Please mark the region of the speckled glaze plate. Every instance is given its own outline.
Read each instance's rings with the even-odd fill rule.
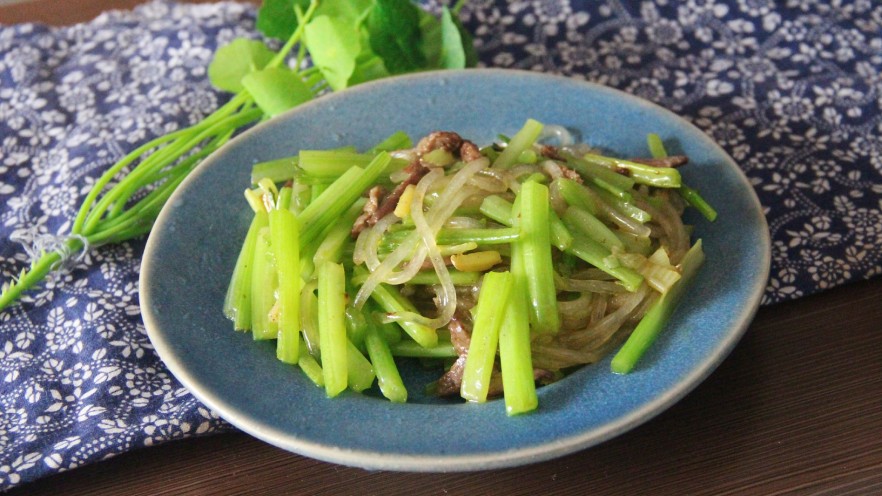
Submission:
[[[370,469],[413,471],[467,471],[512,466],[549,459],[590,447],[640,425],[671,406],[709,375],[736,345],[757,310],[768,275],[770,256],[768,229],[760,205],[745,176],[727,154],[698,129],[663,108],[612,89],[561,77],[506,70],[470,70],[419,74],[367,84],[306,104],[244,133],[204,162],[179,188],[160,215],[146,246],[140,280],[142,313],[151,341],[167,367],[195,396],[236,427],[278,447],[321,460]],[[646,133],[659,133],[671,152],[688,154],[691,164],[682,171],[688,183],[700,189],[721,214],[712,225],[688,210],[687,221],[695,224],[695,236],[702,238],[708,259],[669,326],[634,373],[623,376],[610,373],[609,358],[539,390],[540,408],[530,415],[508,418],[501,400],[481,404],[443,403],[423,396],[422,387],[431,377],[416,364],[404,364],[403,373],[412,399],[406,404],[393,404],[374,395],[347,392],[331,401],[298,370],[275,360],[273,342],[254,342],[249,334],[235,332],[221,310],[227,284],[252,213],[242,197],[252,164],[294,154],[301,148],[367,147],[399,129],[416,138],[437,129],[454,130],[478,143],[489,143],[499,133],[511,135],[529,118],[570,128],[589,144],[621,156],[646,155]]]

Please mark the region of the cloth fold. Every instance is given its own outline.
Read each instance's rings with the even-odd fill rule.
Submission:
[[[882,273],[882,6],[868,1],[825,1],[709,0],[668,1],[472,0],[462,11],[463,21],[474,36],[482,65],[557,73],[614,87],[658,103],[693,122],[729,152],[750,178],[764,206],[773,239],[772,274],[762,303],[769,305]],[[160,0],[127,12],[109,12],[85,24],[54,29],[32,24],[0,27],[0,277],[6,282],[29,263],[28,253],[64,240],[82,199],[97,177],[122,155],[152,138],[198,121],[229,98],[209,87],[205,71],[215,49],[239,36],[256,37],[253,6],[230,3],[189,5]],[[67,260],[67,267],[0,317],[0,490],[155,443],[230,429],[229,425],[195,400],[162,366],[146,337],[138,306],[137,280],[143,240],[98,248]],[[439,3],[427,1],[426,8],[438,10]]]

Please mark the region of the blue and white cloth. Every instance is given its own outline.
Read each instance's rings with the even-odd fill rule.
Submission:
[[[640,2],[557,0],[471,0],[462,12],[466,26],[474,33],[482,65],[558,73],[615,87],[658,103],[698,125],[730,153],[749,176],[766,210],[773,241],[772,270],[764,305],[792,299],[882,273],[882,3],[868,1],[658,0]],[[240,4],[182,5],[160,0],[127,13],[110,12],[89,23],[59,29],[30,24],[0,27],[0,279],[7,280],[29,264],[28,251],[68,231],[81,200],[103,170],[142,142],[202,119],[226,99],[207,84],[206,67],[217,47],[239,36],[255,37],[253,7]],[[0,490],[127,451],[167,441],[231,428],[199,403],[167,372],[149,344],[139,312],[137,282],[143,240],[95,249],[69,261],[67,269],[0,315]]]

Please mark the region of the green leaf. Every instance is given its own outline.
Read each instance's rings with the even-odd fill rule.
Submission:
[[[448,8],[444,7],[442,11],[441,22],[441,46],[440,67],[447,69],[461,69],[466,67],[466,56],[460,32],[454,17]]]
[[[310,0],[263,0],[262,5],[258,12],[256,22],[256,27],[260,32],[269,37],[284,40],[288,39],[296,29],[298,25],[298,20],[294,9],[296,4],[306,11],[310,3]]]
[[[383,60],[375,54],[369,50],[364,50],[357,60],[357,64],[348,82],[348,86],[353,86],[361,83],[386,77],[390,75],[384,64]]]
[[[208,76],[211,83],[218,89],[235,93],[242,91],[243,87],[241,81],[243,77],[250,73],[261,69],[268,64],[275,54],[263,42],[241,38],[237,38],[230,43],[217,49],[214,57],[208,68]]]
[[[422,51],[422,40],[420,28],[420,9],[408,0],[376,0],[373,8],[367,18],[367,26],[370,36],[371,49],[383,59],[385,65],[391,74],[396,74],[414,71],[426,68],[426,58]]]
[[[348,82],[356,67],[356,59],[361,52],[361,45],[357,29],[352,23],[339,19],[323,15],[314,18],[305,28],[305,42],[313,62],[321,71],[331,88],[336,91],[347,87]]]
[[[250,94],[262,111],[270,117],[277,115],[311,99],[315,96],[296,73],[286,68],[267,68],[260,71],[250,73],[242,79],[242,84]]]
[[[352,22],[355,25],[360,24],[368,14],[373,4],[373,0],[336,0],[325,0],[320,2],[315,14],[316,16],[325,15],[330,17]]]
[[[465,56],[465,67],[476,67],[478,63],[478,56],[474,46],[474,42],[473,37],[469,31],[465,28],[460,19],[456,15],[454,10],[454,15],[451,16],[451,20],[456,27],[459,33],[463,51]]]
[[[442,28],[441,21],[432,14],[420,9],[420,27],[423,44],[423,51],[426,61],[426,68],[436,68],[441,66],[440,62],[442,54]]]

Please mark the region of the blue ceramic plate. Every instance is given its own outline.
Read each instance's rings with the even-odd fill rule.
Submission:
[[[770,251],[767,225],[753,190],[736,164],[698,129],[664,109],[615,90],[561,77],[503,70],[472,70],[456,72],[428,73],[386,80],[324,97],[247,131],[204,162],[180,187],[161,214],[146,245],[140,281],[142,313],[150,337],[166,366],[196,397],[240,429],[281,448],[326,461],[372,469],[415,471],[465,471],[518,465],[556,457],[592,446],[637,426],[671,406],[713,371],[739,340],[757,310],[769,271]],[[330,400],[300,372],[276,360],[272,342],[253,342],[249,334],[235,332],[221,311],[228,280],[250,220],[250,210],[242,197],[252,164],[295,154],[300,148],[367,147],[399,129],[416,138],[438,129],[453,130],[479,143],[490,143],[498,133],[511,135],[530,117],[576,130],[585,142],[622,156],[647,155],[645,137],[650,131],[660,134],[671,152],[688,154],[691,164],[683,170],[687,182],[700,189],[720,213],[713,225],[688,212],[697,237],[703,238],[707,261],[666,331],[631,375],[611,374],[608,359],[539,390],[540,408],[531,415],[507,418],[502,400],[476,404],[434,402],[419,393],[429,376],[417,366],[403,367],[413,401],[396,405],[375,396],[348,392]]]

